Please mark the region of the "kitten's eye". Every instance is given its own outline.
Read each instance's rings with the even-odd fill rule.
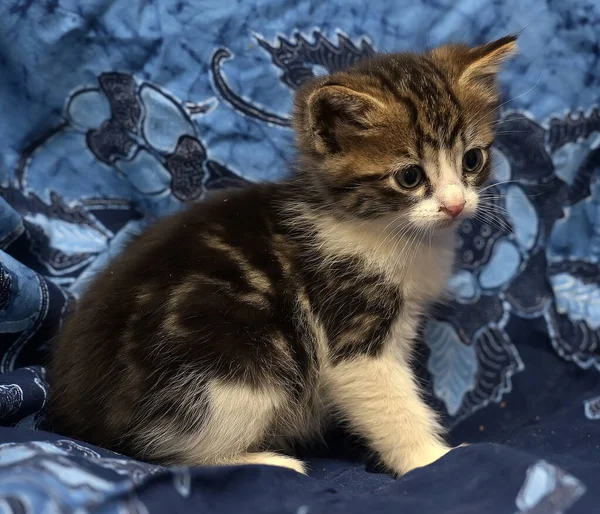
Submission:
[[[400,186],[406,189],[413,189],[422,183],[424,177],[424,173],[421,167],[414,165],[401,170],[396,174],[396,180]]]
[[[471,173],[479,171],[483,163],[484,159],[482,150],[478,148],[468,150],[463,157],[463,168],[465,172]]]

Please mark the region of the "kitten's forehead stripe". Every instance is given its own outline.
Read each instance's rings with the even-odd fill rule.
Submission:
[[[387,75],[387,71],[383,68],[379,67],[374,67],[370,72],[380,83],[383,90],[393,95],[397,101],[405,106],[408,113],[409,119],[416,136],[417,152],[418,157],[422,159],[422,145],[424,137],[424,132],[419,122],[419,111],[414,101],[400,91],[398,85],[395,84],[394,80]]]
[[[445,143],[447,147],[453,147],[456,143],[459,133],[462,139],[461,127],[463,124],[460,114],[455,121],[453,126],[448,132],[448,137]]]
[[[425,58],[423,62],[426,62],[429,66],[430,71],[434,73],[439,80],[443,84],[446,93],[450,99],[457,111],[460,111],[460,104],[454,92],[451,87],[447,77],[431,60]]]
[[[417,151],[421,159],[422,152],[421,143],[426,143],[438,148],[445,147],[452,147],[460,133],[464,122],[461,113],[461,105],[447,78],[441,70],[429,59],[422,59],[418,61],[405,60],[401,62],[397,62],[395,67],[374,66],[368,70],[370,76],[376,77],[383,90],[393,95],[397,101],[406,107],[416,139]]]
[[[447,124],[453,121],[457,124],[460,107],[456,98],[443,74],[430,62],[423,60],[422,62],[413,64],[414,72],[408,74],[408,84],[412,93],[419,97],[426,105],[421,111],[428,123],[429,132],[440,135],[448,132]],[[447,138],[443,137],[439,143],[448,144]]]

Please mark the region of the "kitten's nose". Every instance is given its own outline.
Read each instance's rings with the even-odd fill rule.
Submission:
[[[443,205],[441,208],[444,212],[450,216],[450,217],[455,218],[462,212],[465,204],[464,200],[461,201],[461,202]]]

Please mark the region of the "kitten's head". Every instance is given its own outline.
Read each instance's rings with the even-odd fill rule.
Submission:
[[[311,81],[297,92],[294,120],[303,167],[329,208],[348,218],[375,219],[385,217],[397,217],[415,228],[447,227],[457,220],[475,213],[479,202],[478,189],[490,176],[490,148],[493,141],[493,126],[499,101],[496,75],[503,61],[516,51],[516,36],[509,36],[474,49],[463,45],[447,45],[423,54],[400,54],[382,55],[365,61],[353,68]]]

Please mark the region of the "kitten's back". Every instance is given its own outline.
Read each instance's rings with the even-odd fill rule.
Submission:
[[[136,436],[130,431],[144,418],[155,423],[156,418],[176,416],[183,385],[191,380],[206,383],[212,379],[239,380],[252,386],[271,381],[292,382],[291,375],[305,372],[290,355],[300,356],[306,352],[301,342],[297,342],[291,325],[287,334],[269,334],[268,326],[287,327],[294,315],[292,298],[286,303],[287,293],[294,286],[290,283],[294,254],[275,224],[277,208],[275,199],[282,200],[278,186],[254,186],[243,190],[226,192],[158,223],[139,238],[90,285],[55,345],[51,374],[53,389],[49,411],[53,428],[69,435],[107,447],[128,452],[137,446],[127,439]],[[283,342],[284,348],[270,343],[269,335]],[[184,368],[191,376],[183,376]]]

